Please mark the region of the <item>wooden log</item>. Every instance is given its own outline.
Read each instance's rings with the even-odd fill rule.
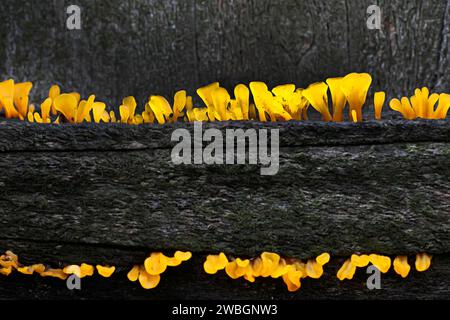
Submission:
[[[282,123],[233,122],[203,124],[204,129],[280,129],[280,170],[276,176],[261,176],[257,165],[174,165],[169,157],[175,142],[170,140],[174,129],[183,127],[193,134],[193,124],[125,126],[119,124],[97,125],[41,125],[9,121],[0,123],[0,251],[13,250],[24,264],[45,263],[55,267],[83,263],[116,265],[119,273],[113,279],[103,280],[96,278],[84,280],[82,292],[68,291],[64,282],[16,275],[1,278],[0,298],[149,298],[153,299],[176,298],[204,299],[208,298],[289,299],[334,298],[439,298],[449,295],[450,201],[450,121],[389,121],[357,123],[288,122]],[[316,281],[306,280],[300,293],[288,293],[281,281],[264,279],[253,285],[240,281],[232,281],[224,275],[208,276],[201,270],[205,255],[222,251],[232,256],[253,257],[264,251],[274,251],[284,256],[306,259],[327,251],[334,257],[323,279]],[[367,276],[361,270],[354,281],[338,282],[336,273],[344,258],[356,252],[375,252],[388,255],[413,254],[424,251],[435,254],[432,269],[424,274],[414,274],[405,281],[391,273],[383,278],[383,290],[369,291],[364,284]],[[190,250],[194,255],[192,261],[164,274],[162,283],[155,291],[147,291],[126,280],[126,273],[132,265],[142,263],[151,251],[171,253],[175,250]]]
[[[187,89],[192,95],[199,86],[219,80],[228,90],[238,83],[256,80],[267,81],[270,86],[286,83],[294,83],[301,87],[335,76],[341,76],[350,72],[370,72],[374,77],[373,92],[386,89],[389,98],[410,95],[416,87],[428,86],[437,91],[448,91],[449,77],[449,52],[448,48],[450,5],[446,0],[380,0],[376,2],[382,10],[382,30],[370,30],[366,27],[368,6],[375,4],[373,0],[331,0],[309,1],[285,0],[241,0],[233,1],[211,0],[117,0],[101,1],[79,0],[75,3],[81,7],[82,30],[71,31],[66,28],[67,8],[70,4],[63,1],[28,1],[2,0],[0,4],[0,80],[12,77],[19,81],[35,81],[34,101],[39,102],[46,96],[50,85],[56,82],[63,85],[66,91],[80,91],[84,97],[95,92],[97,98],[118,107],[124,96],[133,95],[137,97],[140,104],[151,94],[162,94],[169,97],[180,88]]]
[[[238,298],[372,298],[441,298],[449,295],[450,194],[449,121],[388,121],[357,124],[288,123],[278,124],[238,123],[207,124],[222,131],[228,128],[280,129],[280,173],[270,177],[261,176],[258,166],[175,166],[170,159],[172,131],[186,124],[132,127],[117,125],[45,126],[1,121],[0,127],[0,251],[11,249],[26,263],[44,262],[55,266],[83,262],[117,264],[122,278],[111,287],[97,278],[85,282],[89,289],[80,294],[66,290],[64,283],[38,279],[29,282],[22,277],[0,278],[0,298],[31,297]],[[381,1],[383,25],[381,32],[366,29],[366,8],[374,2],[366,0],[299,1],[287,0],[229,1],[191,0],[77,1],[82,9],[82,31],[67,31],[65,2],[55,2],[2,0],[0,6],[0,78],[35,81],[34,101],[40,101],[54,81],[64,86],[65,91],[78,90],[85,96],[95,92],[100,99],[117,106],[125,95],[136,95],[141,105],[151,92],[171,96],[176,89],[185,88],[192,94],[199,85],[219,80],[228,90],[237,83],[263,79],[271,86],[289,81],[301,86],[354,71],[371,73],[374,77],[372,92],[387,89],[389,97],[411,94],[413,88],[425,85],[436,91],[449,91],[448,57],[449,1]],[[252,257],[266,250],[297,258],[308,258],[325,251],[342,258],[358,251],[397,255],[425,251],[436,254],[432,271],[402,281],[392,275],[386,278],[388,290],[368,292],[363,285],[363,275],[343,286],[334,276],[340,261],[333,261],[324,282],[308,285],[297,295],[288,294],[282,284],[269,281],[251,286],[218,275],[218,283],[200,271],[204,254],[224,251],[231,255]],[[193,250],[195,258],[186,266],[163,275],[168,278],[156,291],[147,292],[125,280],[125,269],[142,261],[150,251]]]
[[[205,128],[264,128],[280,128],[280,170],[275,176],[261,176],[259,167],[254,165],[174,165],[171,160],[171,132],[181,124],[160,126],[84,125],[43,125],[5,122],[0,124],[0,163],[2,196],[0,200],[0,247],[13,250],[16,245],[27,256],[40,257],[47,262],[105,262],[123,265],[141,261],[147,250],[188,250],[199,253],[213,253],[221,251],[240,256],[254,256],[264,251],[273,251],[287,256],[306,258],[325,252],[338,256],[348,256],[355,252],[377,252],[385,254],[412,254],[423,251],[444,255],[450,246],[450,157],[450,128],[448,120],[438,121],[391,121],[354,124],[293,122],[265,124],[257,123],[228,123],[204,124]],[[118,249],[137,251],[138,255],[116,254]],[[70,250],[55,250],[59,246],[70,246]],[[192,133],[193,125],[184,125]]]

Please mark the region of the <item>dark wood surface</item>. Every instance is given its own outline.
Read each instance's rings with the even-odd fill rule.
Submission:
[[[174,166],[170,160],[170,135],[175,126],[40,126],[0,121],[0,251],[11,249],[26,263],[44,262],[54,265],[83,262],[116,264],[121,271],[116,280],[86,279],[81,293],[68,291],[62,281],[21,276],[0,277],[0,298],[267,298],[282,299],[323,298],[449,298],[450,200],[450,128],[448,121],[429,122],[382,121],[359,124],[286,123],[280,124],[209,124],[222,130],[228,127],[279,128],[281,140],[280,173],[272,177],[261,177],[257,166]],[[116,108],[124,96],[135,95],[141,104],[154,93],[171,97],[176,89],[187,89],[192,95],[199,86],[218,80],[230,90],[235,84],[259,79],[271,85],[295,82],[299,87],[351,72],[370,72],[375,79],[368,100],[376,90],[386,90],[389,98],[412,94],[415,87],[427,86],[436,91],[449,91],[449,62],[450,0],[378,0],[383,13],[381,32],[366,29],[366,8],[374,2],[366,0],[297,1],[291,0],[193,0],[77,1],[82,10],[82,31],[68,31],[65,27],[67,1],[1,0],[0,5],[0,80],[12,77],[17,81],[34,81],[33,100],[39,103],[52,83],[62,84],[65,91],[80,91],[83,97],[93,93]],[[383,279],[383,290],[369,292],[364,285],[366,276],[362,270],[354,281],[340,283],[334,275],[340,261],[333,261],[323,280],[306,282],[297,294],[289,294],[280,281],[266,279],[253,285],[219,276],[209,277],[200,269],[203,255],[223,251],[233,255],[253,256],[265,250],[304,259],[326,251],[340,258],[358,251],[388,254],[412,254],[423,251],[435,254],[431,271],[403,280],[391,274]],[[156,290],[146,291],[125,279],[124,269],[142,261],[150,251],[193,250],[195,258],[186,265],[168,272]]]
[[[251,127],[281,128],[280,169],[276,176],[261,176],[258,165],[174,165],[170,159],[171,132],[176,125],[135,127],[118,125],[47,126],[22,123],[0,123],[0,186],[0,247],[14,250],[30,262],[67,263],[85,262],[124,265],[141,261],[150,250],[188,250],[198,253],[215,253],[221,251],[236,255],[253,256],[265,251],[274,251],[286,256],[308,258],[326,251],[335,256],[348,256],[355,252],[377,252],[385,254],[413,254],[424,251],[436,254],[446,254],[450,245],[450,171],[449,121],[409,121],[368,122],[360,124],[326,124],[318,122],[293,122],[280,124],[234,123],[210,124],[204,127],[228,128]]]
[[[449,24],[450,8],[448,0],[301,0],[241,0],[233,1],[211,0],[95,0],[77,0],[82,11],[82,31],[69,31],[66,27],[66,7],[75,3],[68,1],[16,0],[1,0],[0,8],[0,80],[12,77],[18,81],[35,81],[34,100],[40,102],[52,83],[61,83],[66,91],[80,91],[84,97],[95,92],[98,98],[117,107],[124,96],[135,95],[142,104],[150,94],[162,94],[172,98],[175,91],[182,88],[195,95],[195,89],[210,82],[219,81],[230,90],[237,83],[257,80],[266,81],[272,86],[284,83],[294,83],[301,87],[330,77],[341,76],[350,72],[370,72],[374,78],[374,85],[369,97],[377,90],[386,90],[389,97],[411,95],[415,87],[427,86],[437,91],[449,92]],[[369,30],[366,25],[368,5],[379,4],[382,11],[382,30]]]
[[[280,172],[274,176],[261,176],[258,166],[236,166],[174,165],[170,160],[171,132],[182,125],[144,125],[139,127],[116,125],[39,125],[15,122],[0,122],[0,250],[14,250],[24,264],[45,263],[55,267],[84,262],[94,264],[110,264],[118,267],[118,275],[110,279],[95,278],[83,280],[81,292],[68,291],[64,281],[16,275],[0,278],[0,298],[65,299],[172,299],[181,298],[204,299],[313,299],[317,298],[354,299],[420,299],[449,298],[450,200],[450,171],[449,121],[371,121],[358,124],[309,122],[269,123],[223,123],[205,124],[204,128],[280,128]],[[280,280],[262,279],[253,284],[228,279],[225,275],[209,276],[201,270],[205,255],[222,251],[232,256],[252,257],[264,251],[273,251],[285,256],[306,259],[328,251],[333,258],[324,277],[318,281],[306,280],[298,293],[289,293]],[[370,291],[364,286],[367,276],[362,269],[353,281],[337,281],[336,273],[344,258],[356,252],[412,255],[424,251],[434,254],[432,269],[423,274],[414,273],[405,280],[392,273],[382,278],[382,290]],[[157,289],[148,292],[126,278],[126,271],[134,264],[142,263],[149,253],[160,250],[168,254],[176,250],[191,250],[195,256],[191,261],[166,273]],[[192,133],[192,125],[184,125]]]

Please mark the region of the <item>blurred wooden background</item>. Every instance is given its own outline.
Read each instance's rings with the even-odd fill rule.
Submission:
[[[263,80],[272,85],[291,82],[303,87],[313,82],[354,71],[371,73],[374,77],[374,89],[386,89],[389,97],[409,93],[416,87],[425,85],[439,91],[449,91],[449,26],[450,1],[444,0],[181,0],[0,0],[0,80],[12,77],[18,81],[29,80],[35,82],[34,97],[37,102],[45,96],[50,85],[54,83],[62,84],[66,91],[78,90],[84,95],[95,93],[98,98],[116,106],[125,95],[136,95],[141,103],[151,94],[161,94],[171,97],[175,90],[185,88],[193,95],[196,87],[218,80],[228,89],[240,82]],[[66,27],[66,7],[72,4],[80,5],[82,12],[82,30],[69,32]],[[378,4],[382,10],[382,31],[370,30],[366,27],[367,9],[370,4]]]

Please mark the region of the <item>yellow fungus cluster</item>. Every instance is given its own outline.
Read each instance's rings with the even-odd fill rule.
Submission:
[[[449,108],[450,108],[450,95],[445,93],[440,94],[434,93],[430,95],[428,88],[424,87],[424,88],[415,90],[415,94],[411,98],[402,97],[401,100],[393,99],[390,102],[391,109],[401,113],[405,119],[412,120],[417,118],[430,119],[445,119]]]
[[[370,263],[376,267],[381,273],[387,273],[391,267],[391,258],[384,256],[375,254],[365,255],[367,254],[360,255],[354,254],[348,259],[347,259],[338,271],[337,276],[339,280],[352,279],[358,267],[366,267]],[[409,265],[407,256],[397,256],[394,260],[393,264],[395,272],[403,278],[407,277],[412,267]],[[420,272],[426,271],[431,266],[431,256],[425,253],[416,254],[416,263],[415,261],[416,270]]]
[[[96,268],[98,273],[103,277],[107,278],[111,277],[111,275],[115,272],[116,268],[113,266],[107,266],[97,265]]]
[[[218,255],[208,255],[203,265],[206,273],[211,274],[215,274],[220,270],[224,270],[229,277],[233,279],[237,279],[242,277],[249,282],[254,282],[256,278],[261,277],[282,278],[289,291],[297,291],[301,286],[301,279],[309,277],[316,279],[320,278],[323,273],[323,266],[330,261],[330,254],[324,253],[314,259],[310,259],[305,263],[298,259],[284,258],[275,253],[265,252],[255,259],[242,259],[238,258],[229,260],[223,252]]]
[[[22,274],[29,275],[38,274],[43,277],[54,277],[65,281],[69,276],[73,274],[81,278],[93,276],[94,272],[94,267],[88,264],[83,263],[80,265],[70,265],[60,269],[51,268],[43,264],[34,264],[29,266],[25,266],[20,263],[17,255],[8,250],[5,254],[0,256],[0,274],[8,276],[15,270]],[[99,274],[104,277],[109,277],[115,272],[115,267],[111,267],[98,265],[96,267]]]
[[[94,268],[92,265],[88,265],[88,264],[83,263],[80,265],[72,265],[66,266],[63,270],[64,273],[69,275],[73,274],[80,278],[89,277],[93,275],[94,273]]]
[[[141,285],[144,289],[151,289],[156,288],[160,281],[160,275],[169,267],[175,267],[188,260],[193,256],[190,252],[186,252],[176,251],[173,257],[166,257],[163,253],[159,252],[154,252],[145,260],[143,265],[136,265],[128,272],[127,276],[130,281],[134,282],[138,280]]]
[[[133,125],[148,123],[157,123],[161,124],[178,121],[208,121],[249,120],[270,121],[307,120],[309,107],[320,113],[323,121],[344,122],[344,111],[348,105],[348,120],[356,122],[363,121],[362,109],[366,103],[367,97],[373,78],[367,73],[351,73],[343,77],[330,78],[323,82],[314,83],[305,88],[298,88],[293,84],[280,85],[270,89],[264,82],[252,82],[247,86],[239,83],[234,89],[234,97],[217,82],[208,85],[198,89],[197,93],[205,106],[193,106],[193,97],[183,90],[175,93],[172,106],[165,97],[154,95],[150,96],[141,113],[137,113],[137,104],[134,97],[125,97],[118,109],[118,115],[107,107],[105,103],[96,101],[94,95],[89,96],[87,100],[82,100],[78,92],[62,93],[57,84],[51,87],[47,98],[40,105],[39,110],[29,102],[29,94],[33,86],[31,82],[17,83],[12,80],[0,82],[0,111],[4,109],[4,117],[39,123],[58,123],[62,122],[77,123],[90,122],[101,123],[116,122]],[[401,113],[405,119],[446,119],[450,104],[450,95],[445,93],[434,93],[430,95],[428,88],[417,89],[411,98],[392,99],[389,104],[392,109]],[[380,121],[386,96],[385,92],[374,93],[374,118]],[[331,107],[329,102],[331,96]]]
[[[16,118],[24,120],[27,115],[28,111],[29,98],[29,94],[33,86],[31,82],[21,83],[15,84],[13,80],[8,80],[0,83],[0,110],[4,109],[4,114],[7,119]]]
[[[243,278],[252,283],[259,277],[266,278],[281,278],[291,293],[300,289],[302,279],[307,278],[319,279],[324,273],[323,266],[330,261],[330,255],[326,252],[313,259],[309,259],[305,261],[293,258],[282,258],[277,253],[265,252],[253,259],[229,258],[223,253],[216,255],[208,255],[203,265],[206,274],[214,274],[223,269],[229,277],[233,279]],[[80,278],[93,276],[96,268],[99,275],[108,279],[115,271],[116,267],[97,265],[95,268],[91,265],[83,263],[79,265],[69,265],[61,269],[55,269],[42,264],[34,264],[26,267],[20,263],[17,255],[10,251],[0,256],[0,275],[8,276],[15,270],[20,273],[27,275],[38,274],[43,277],[52,277],[65,280],[71,275],[75,275]],[[154,252],[145,260],[143,265],[135,265],[127,274],[128,279],[133,282],[138,281],[144,289],[153,289],[159,284],[161,274],[166,271],[167,267],[175,267],[192,258],[191,252],[176,251],[173,257],[169,257],[159,252]],[[337,273],[337,278],[342,281],[346,279],[353,279],[356,269],[366,267],[371,264],[383,273],[387,273],[393,264],[394,271],[403,278],[407,277],[411,270],[407,255],[397,256],[392,263],[390,257],[376,254],[354,254],[345,261]],[[430,269],[432,256],[425,253],[418,253],[415,259],[415,268],[419,273]]]
[[[5,254],[0,256],[0,274],[7,275],[11,274],[15,269],[20,273],[27,275],[32,275],[35,273],[40,275],[43,277],[53,277],[65,280],[69,276],[61,269],[55,269],[47,267],[42,264],[36,264],[29,266],[23,266],[19,261],[17,255],[10,251],[6,251]]]

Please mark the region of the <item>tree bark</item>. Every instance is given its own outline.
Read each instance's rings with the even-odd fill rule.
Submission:
[[[228,128],[280,129],[280,172],[274,176],[261,176],[259,166],[245,165],[236,166],[174,165],[170,158],[172,130],[183,127],[193,132],[192,124],[172,124],[163,126],[79,125],[50,126],[0,121],[0,251],[14,250],[25,264],[46,263],[55,266],[84,263],[117,265],[120,274],[115,281],[91,279],[82,282],[88,289],[78,293],[67,290],[63,282],[15,275],[9,278],[0,277],[0,298],[240,298],[291,299],[314,298],[443,298],[450,294],[450,126],[448,121],[390,121],[353,124],[296,123],[221,123],[204,125],[224,132]],[[34,81],[33,101],[40,103],[53,83],[61,84],[65,92],[78,91],[85,97],[95,92],[98,99],[117,107],[124,96],[135,95],[141,106],[151,93],[171,97],[176,90],[185,89],[193,96],[198,86],[217,81],[230,90],[238,83],[261,79],[270,85],[294,83],[299,87],[351,72],[370,72],[374,79],[369,98],[377,91],[387,91],[388,98],[410,95],[416,87],[428,86],[432,91],[449,91],[449,60],[450,0],[376,0],[382,11],[382,30],[368,30],[366,10],[373,0],[296,1],[292,0],[144,0],[76,1],[82,10],[82,30],[69,32],[66,27],[68,1],[2,0],[0,4],[0,79],[13,78],[17,81]],[[233,256],[251,257],[270,250],[289,257],[306,259],[327,251],[337,259],[332,261],[324,279],[306,282],[298,294],[288,293],[281,281],[265,279],[254,284],[229,280],[225,275],[207,276],[201,268],[205,255],[222,251]],[[354,280],[342,284],[334,277],[342,259],[356,252],[411,255],[424,250],[435,255],[431,271],[402,280],[392,274],[383,278],[383,290],[367,291],[364,270]],[[164,274],[162,283],[156,290],[146,291],[125,279],[129,266],[143,261],[150,251],[190,250],[195,254],[193,260]]]
[[[450,79],[448,42],[450,6],[448,0],[377,0],[321,0],[317,1],[275,0],[140,0],[76,1],[82,11],[82,30],[69,31],[66,27],[66,8],[74,3],[67,1],[31,1],[1,0],[0,8],[0,79],[12,77],[18,81],[35,81],[34,101],[41,102],[52,83],[62,84],[65,91],[79,91],[84,96],[95,93],[99,99],[118,107],[123,97],[134,94],[142,106],[150,94],[160,94],[171,97],[177,89],[184,88],[193,96],[197,87],[219,80],[228,90],[238,83],[259,80],[265,81],[271,86],[284,83],[294,83],[301,87],[330,77],[341,76],[350,72],[370,72],[374,78],[374,84],[369,97],[376,91],[386,90],[389,98],[410,95],[416,87],[429,86],[432,90],[448,92]],[[367,29],[367,7],[377,3],[382,11],[382,30]]]
[[[255,123],[204,124],[204,128],[215,127],[225,133],[227,128],[280,128],[280,169],[275,176],[261,176],[259,165],[174,165],[171,159],[171,133],[179,124],[162,126],[82,125],[47,126],[22,123],[2,123],[0,133],[0,163],[2,196],[0,200],[0,241],[25,241],[86,246],[125,247],[129,249],[187,250],[206,253],[223,251],[237,255],[254,256],[266,250],[304,259],[325,252],[345,257],[355,252],[378,252],[386,254],[411,254],[423,251],[434,253],[447,253],[450,246],[450,157],[450,128],[447,120],[439,121],[396,121],[334,124],[294,122],[269,124]],[[78,259],[92,261],[102,260],[103,251],[82,249],[77,255]],[[131,263],[126,256],[118,255],[113,263]],[[186,125],[188,129],[194,137],[193,125]]]
[[[450,231],[450,125],[448,120],[432,121],[407,121],[391,120],[357,123],[287,122],[283,123],[233,122],[203,124],[203,129],[216,128],[225,135],[227,129],[280,129],[280,169],[275,176],[261,176],[259,165],[174,165],[171,159],[171,149],[178,142],[170,140],[174,128],[185,128],[194,136],[194,124],[178,124],[130,126],[117,124],[47,125],[8,121],[0,123],[0,251],[11,250],[18,254],[23,264],[44,263],[54,266],[84,263],[116,265],[122,278],[110,292],[101,280],[88,280],[100,297],[108,298],[130,288],[132,296],[137,298],[154,297],[153,293],[131,289],[132,284],[124,285],[125,273],[132,265],[142,263],[150,252],[161,251],[169,254],[176,250],[192,250],[195,259],[182,271],[190,273],[180,290],[163,293],[160,297],[177,297],[179,292],[193,298],[213,297],[209,291],[195,290],[203,285],[214,285],[215,279],[199,275],[204,256],[222,251],[233,257],[254,257],[265,251],[276,252],[283,256],[307,259],[327,251],[334,257],[348,257],[355,252],[394,255],[428,252],[436,256],[437,265],[430,277],[419,275],[413,276],[419,283],[388,276],[389,290],[373,294],[362,287],[360,281],[345,288],[334,277],[341,260],[332,262],[330,278],[318,287],[315,283],[306,293],[290,296],[280,284],[270,281],[259,285],[233,284],[220,275],[218,294],[233,298],[242,287],[249,291],[238,297],[267,298],[271,295],[281,298],[307,298],[319,293],[321,297],[350,298],[393,297],[436,298],[448,295]],[[52,282],[41,289],[34,286],[42,280],[28,284],[14,276],[2,281],[1,297],[9,298],[15,288],[35,288],[23,292],[30,297],[77,297]],[[179,271],[174,278],[167,274],[167,285],[181,283]],[[89,297],[92,293],[83,292],[79,297]]]

